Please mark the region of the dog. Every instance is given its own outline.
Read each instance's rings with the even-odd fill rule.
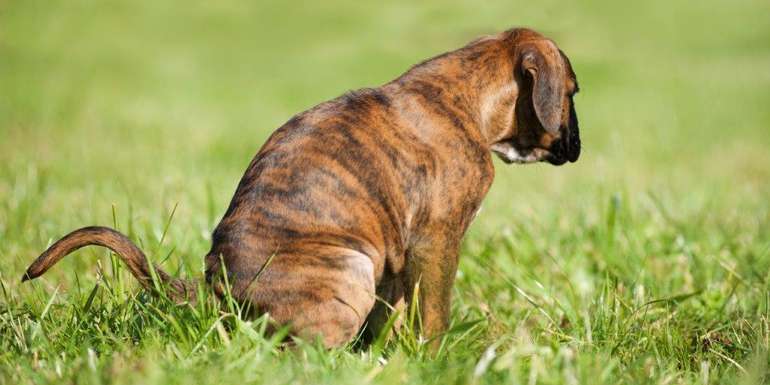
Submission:
[[[318,339],[327,347],[343,346],[355,339],[366,324],[374,335],[393,309],[403,308],[416,297],[421,321],[421,335],[435,344],[448,327],[452,286],[456,274],[461,241],[494,178],[493,152],[506,163],[547,162],[556,166],[579,159],[581,145],[573,96],[579,91],[576,77],[568,58],[553,41],[530,29],[517,28],[480,39],[416,65],[394,80],[381,86],[349,92],[292,117],[271,135],[248,166],[220,223],[213,232],[211,249],[205,258],[205,279],[219,298],[229,295],[241,304],[248,304],[255,315],[268,313],[275,325],[287,327],[293,336]],[[123,234],[107,227],[87,227],[75,231],[58,240],[31,264],[21,281],[37,278],[71,251],[89,245],[100,245],[116,252],[144,287],[152,290],[155,280],[160,281],[170,297],[180,301],[196,299],[196,282],[172,277],[158,267],[151,268],[143,252]]]

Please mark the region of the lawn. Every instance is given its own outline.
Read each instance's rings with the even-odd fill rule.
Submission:
[[[770,382],[770,3],[761,0],[534,2],[506,1],[345,2],[324,0],[302,5],[279,1],[0,1],[0,384],[285,384],[452,384],[516,383],[521,384],[749,384]],[[69,257],[40,279],[23,285],[18,281],[27,265],[52,241],[78,227],[95,224],[119,227],[172,274],[201,278],[210,235],[251,158],[272,131],[296,113],[351,89],[382,84],[423,59],[458,47],[478,36],[521,25],[533,27],[552,37],[569,56],[582,86],[576,102],[585,149],[578,163],[560,167],[545,165],[509,166],[497,161],[495,183],[464,242],[454,294],[451,330],[435,356],[410,332],[368,348],[352,347],[326,351],[309,342],[281,350],[276,338],[264,335],[264,320],[246,320],[210,299],[193,306],[178,306],[143,291],[105,249],[87,248]]]

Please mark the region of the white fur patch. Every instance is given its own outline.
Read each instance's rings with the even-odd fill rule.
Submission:
[[[502,144],[493,144],[491,148],[494,152],[501,156],[505,162],[522,164],[538,162],[544,159],[544,158],[547,153],[540,149],[536,149],[526,155],[520,154],[512,145]]]

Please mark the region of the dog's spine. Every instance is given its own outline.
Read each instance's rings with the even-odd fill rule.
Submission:
[[[141,285],[147,289],[152,290],[156,288],[153,282],[153,271],[158,281],[164,288],[169,298],[177,302],[186,300],[195,301],[197,283],[172,277],[154,264],[152,271],[145,255],[131,240],[121,233],[108,227],[90,226],[73,231],[54,243],[31,264],[22,278],[22,282],[36,278],[43,274],[51,267],[67,255],[85,246],[96,245],[108,248],[117,254],[123,261],[131,272],[139,281]]]

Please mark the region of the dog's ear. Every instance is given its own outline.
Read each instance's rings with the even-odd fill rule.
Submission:
[[[550,133],[558,132],[562,119],[565,81],[563,71],[560,70],[559,63],[553,59],[549,60],[542,50],[541,44],[533,44],[523,49],[521,55],[520,68],[524,75],[532,77],[532,100],[536,114],[542,126]]]

